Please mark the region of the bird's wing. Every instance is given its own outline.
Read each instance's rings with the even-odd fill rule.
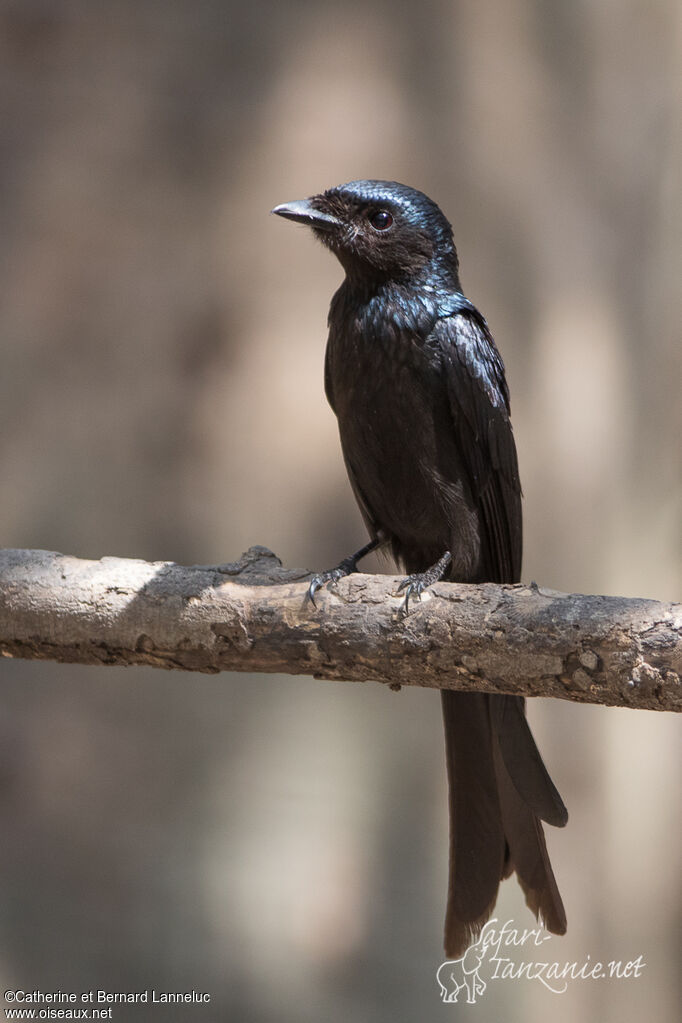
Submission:
[[[428,343],[437,350],[448,393],[457,441],[473,495],[479,509],[482,529],[481,538],[486,582],[517,582],[520,576],[522,551],[521,491],[516,450],[509,414],[509,396],[504,373],[504,365],[485,321],[481,314],[467,301],[465,307],[437,320]]]

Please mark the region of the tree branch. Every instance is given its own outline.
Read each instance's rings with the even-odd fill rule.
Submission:
[[[436,584],[402,617],[395,577],[356,574],[317,594],[315,607],[306,597],[308,573],[283,569],[277,557],[263,547],[252,547],[236,564],[184,567],[168,562],[153,563],[108,557],[93,562],[51,552],[0,550],[0,653],[6,656],[91,664],[143,665],[209,672],[222,670],[306,674],[323,679],[374,680],[386,683],[564,698],[582,702],[662,710],[682,710],[682,605],[616,597],[568,595],[532,586]]]

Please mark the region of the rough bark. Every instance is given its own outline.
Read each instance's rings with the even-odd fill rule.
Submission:
[[[395,687],[403,684],[572,699],[581,702],[662,710],[682,710],[682,605],[641,599],[563,594],[534,586],[437,584],[403,617],[395,577],[356,574],[316,594],[316,607],[306,598],[308,572],[283,569],[277,557],[263,547],[253,547],[236,563],[218,566],[190,566],[106,557],[93,562],[51,552],[0,550],[0,652],[5,656],[91,664],[140,665],[210,672],[222,670],[306,674],[322,679],[375,680]]]

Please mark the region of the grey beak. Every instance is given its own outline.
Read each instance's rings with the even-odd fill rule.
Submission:
[[[315,208],[310,199],[303,199],[281,204],[272,209],[271,213],[293,221],[303,223],[309,226],[323,230],[331,230],[340,223],[336,218]]]

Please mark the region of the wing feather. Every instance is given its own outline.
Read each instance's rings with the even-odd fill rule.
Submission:
[[[446,382],[455,435],[471,489],[478,506],[482,530],[481,545],[485,555],[485,581],[516,582],[520,577],[522,550],[521,490],[516,450],[510,418],[509,396],[503,362],[484,319],[473,306],[469,306],[437,321],[430,340],[438,349]]]

